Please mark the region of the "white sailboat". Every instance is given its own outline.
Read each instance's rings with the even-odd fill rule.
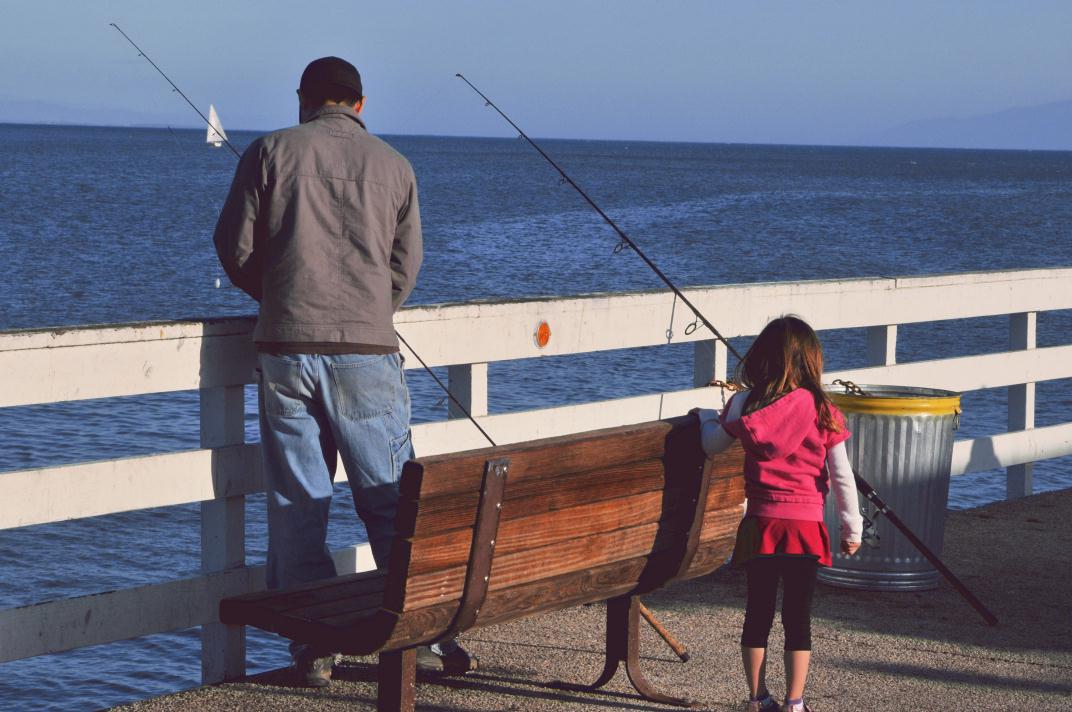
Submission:
[[[221,124],[217,113],[213,105],[210,104],[209,119],[209,123],[207,128],[206,143],[212,144],[214,147],[218,148],[222,146],[227,137]]]

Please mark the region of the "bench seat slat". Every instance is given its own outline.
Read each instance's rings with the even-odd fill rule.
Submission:
[[[667,437],[676,429],[681,430],[697,423],[692,415],[660,421],[617,427],[493,448],[488,448],[420,459],[422,466],[402,478],[401,497],[409,499],[438,496],[453,493],[478,491],[481,482],[484,462],[490,458],[510,458],[510,487],[529,479],[546,476],[550,472],[557,474],[601,470],[636,461],[662,457],[667,450]]]
[[[615,465],[602,469],[568,472],[554,476],[536,477],[520,482],[511,480],[506,490],[503,517],[504,522],[511,518],[511,512],[524,512],[525,516],[542,512],[563,509],[580,500],[592,502],[663,489],[667,485],[666,470],[675,466],[660,457]],[[421,537],[473,526],[479,493],[474,490],[443,495],[401,499],[399,503],[399,537]],[[714,486],[716,482],[733,482],[743,500],[743,481],[740,476],[743,466],[743,450],[735,446],[715,459],[711,474],[712,490],[709,494],[709,505],[725,491]],[[516,502],[517,506],[507,507],[506,503]]]
[[[381,588],[381,590],[360,595],[323,601],[289,609],[281,613],[296,619],[318,620],[332,616],[353,613],[367,612],[378,609],[383,605],[383,592]]]
[[[229,602],[248,604],[262,602],[280,610],[286,610],[292,607],[304,605],[308,603],[361,594],[371,591],[383,591],[386,573],[379,569],[305,583],[287,588],[283,593],[277,590],[269,589],[233,597],[225,600]]]
[[[651,557],[635,557],[630,559],[491,592],[480,611],[476,627],[498,624],[533,614],[557,610],[630,593],[643,572],[652,565]],[[456,601],[407,612],[400,616],[385,645],[389,650],[421,643],[434,637],[434,632],[444,630],[455,614],[457,605]],[[707,574],[723,564],[732,550],[735,536],[731,533],[718,540],[701,543],[689,571],[690,576]],[[361,624],[345,617],[335,617],[322,622],[337,628],[339,637],[353,636]],[[666,565],[663,572],[669,574],[671,567]]]
[[[251,625],[301,642],[313,642],[334,636],[335,631],[322,623],[321,616],[304,615],[299,612],[281,611],[261,602],[233,602],[226,598],[221,602],[220,617],[223,623]],[[374,650],[383,643],[383,638],[390,630],[382,625],[373,625],[374,619],[383,619],[384,615],[381,607],[382,597],[375,597],[361,605],[356,598],[350,604],[346,614],[353,621],[362,620],[361,630],[362,640],[369,651]]]
[[[517,517],[517,502],[504,504],[503,517],[495,547],[496,557],[586,537],[594,533],[608,532],[652,523],[672,518],[680,514],[686,504],[683,493],[679,490],[670,492],[654,491],[628,497],[607,500],[529,516]],[[438,570],[467,564],[472,539],[472,529],[463,529],[410,541],[410,576]]]
[[[615,466],[607,469],[565,474],[554,478],[537,478],[518,483],[511,480],[507,486],[504,500],[503,523],[513,516],[523,516],[564,509],[580,501],[593,502],[659,490],[665,486],[665,466],[661,460],[654,458]],[[400,537],[420,537],[473,526],[479,494],[475,491],[411,500],[402,500],[399,505],[404,517],[414,522],[414,529],[409,532],[399,532]]]
[[[515,553],[495,557],[491,572],[490,588],[495,590],[568,572],[647,554],[657,549],[671,546],[687,535],[686,523],[675,521],[666,526],[655,523],[599,534]],[[428,605],[438,601],[459,598],[466,567],[462,566],[409,576],[401,608],[403,612]]]
[[[700,542],[715,540],[728,532],[735,536],[744,512],[743,507],[738,506],[714,511],[709,510],[705,515],[704,522],[700,532]]]

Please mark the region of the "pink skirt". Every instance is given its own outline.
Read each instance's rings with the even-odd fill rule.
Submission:
[[[760,517],[744,517],[738,528],[735,546],[731,562],[735,566],[740,566],[757,557],[772,556],[806,556],[815,557],[821,566],[831,566],[832,559],[829,535],[824,523],[820,521],[815,521]]]

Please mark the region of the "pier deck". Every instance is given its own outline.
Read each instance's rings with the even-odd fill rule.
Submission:
[[[1072,519],[1072,490],[1063,490],[949,514],[943,559],[1002,621],[992,629],[944,582],[936,592],[880,593],[839,590],[820,585],[816,595],[813,629],[815,656],[808,691],[808,702],[818,711],[875,709],[926,710],[950,709],[1057,710],[1072,705],[1072,549],[1067,529]],[[637,698],[621,671],[603,692],[583,695],[549,687],[551,680],[592,681],[602,668],[603,606],[589,606],[480,630],[464,640],[481,659],[481,670],[465,678],[418,679],[418,710],[673,710]],[[698,699],[710,710],[739,710],[744,697],[737,642],[743,617],[744,583],[741,573],[726,570],[651,594],[644,599],[660,620],[687,646],[693,659],[683,665],[646,625],[641,657],[648,676],[661,690]],[[138,712],[181,710],[375,710],[376,688],[372,660],[348,659],[337,667],[332,687],[321,691],[288,688],[281,672],[269,672],[237,682],[204,687],[123,707]],[[775,695],[783,695],[780,623],[772,631],[769,677]]]

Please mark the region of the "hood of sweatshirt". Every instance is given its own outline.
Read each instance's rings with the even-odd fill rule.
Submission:
[[[798,449],[806,436],[816,428],[817,412],[812,394],[804,388],[798,388],[766,406],[743,416],[734,423],[740,431],[732,434],[739,436],[744,448],[760,460],[781,459]]]

